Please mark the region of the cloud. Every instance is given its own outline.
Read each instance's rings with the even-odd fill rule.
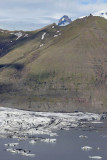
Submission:
[[[76,19],[78,17],[85,16],[83,15],[88,15],[91,13],[96,12],[100,10],[106,10],[107,8],[107,0],[0,0],[0,19],[6,19],[6,17],[9,21],[10,19],[14,21],[15,20],[22,21],[28,20],[36,23],[40,25],[41,24],[47,25],[47,24],[55,22],[62,16],[66,14],[72,18],[72,19]]]

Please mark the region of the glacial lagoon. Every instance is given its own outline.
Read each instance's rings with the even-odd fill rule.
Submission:
[[[83,113],[79,112],[75,113],[52,113],[32,112],[17,110],[12,109],[0,108],[0,152],[1,160],[29,160],[33,159],[44,160],[44,159],[49,160],[82,160],[97,159],[101,159],[106,160],[107,154],[107,127],[106,114],[102,115],[91,113]]]

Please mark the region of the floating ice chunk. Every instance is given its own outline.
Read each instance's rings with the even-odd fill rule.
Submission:
[[[23,152],[22,151],[21,155],[29,157],[35,157],[35,154],[31,154]]]
[[[107,138],[107,135],[100,135],[104,138]]]
[[[5,135],[0,135],[0,138],[7,138],[7,136]]]
[[[50,141],[50,139],[48,138],[44,139],[41,139],[42,143],[43,142],[49,143]]]
[[[5,146],[12,147],[18,146],[20,144],[18,143],[7,143],[9,144],[5,144]]]
[[[88,138],[88,136],[80,135],[79,138],[84,138],[84,139]]]
[[[56,139],[50,139],[50,143],[56,143]]]
[[[94,121],[90,123],[97,124],[103,123],[105,122],[98,121]]]
[[[30,144],[35,144],[37,142],[34,140],[29,141]]]
[[[17,151],[15,149],[9,148],[5,150],[12,153],[17,153]]]
[[[21,149],[17,149],[10,148],[6,149],[6,151],[16,154],[21,154],[19,155],[30,157],[34,157],[36,155],[34,154],[30,154],[30,151]]]
[[[56,139],[44,138],[37,138],[34,140],[29,141],[30,144],[34,144],[38,141],[44,142],[47,143],[56,143]]]
[[[46,32],[44,32],[41,39],[43,40],[46,34]]]
[[[100,156],[89,156],[90,159],[95,159],[99,160],[103,158]]]
[[[89,151],[92,150],[92,147],[86,146],[80,148],[85,151]]]
[[[41,139],[41,142],[52,143],[56,143],[56,139],[51,139],[47,138],[45,139]]]
[[[65,129],[63,130],[69,131],[70,129],[66,127],[62,129]]]

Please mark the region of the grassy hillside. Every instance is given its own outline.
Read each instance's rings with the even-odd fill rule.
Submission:
[[[16,31],[14,32],[4,31],[0,32],[0,45],[4,42],[4,49],[1,48],[0,67],[0,101],[1,105],[26,109],[40,111],[73,111],[77,110],[88,111],[102,112],[107,110],[107,43],[107,21],[103,18],[90,16],[82,19],[78,19],[69,25],[65,27],[60,27],[54,24],[51,25],[39,30],[31,32],[26,32],[20,31],[23,35],[17,39],[16,33],[20,33]]]

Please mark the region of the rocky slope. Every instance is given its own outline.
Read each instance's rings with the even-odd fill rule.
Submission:
[[[0,33],[0,100],[0,106],[4,106],[21,108],[29,110],[42,111],[59,111],[68,112],[77,110],[82,111],[102,112],[107,110],[107,43],[107,20],[103,18],[99,17],[90,16],[82,19],[78,19],[67,26],[61,27],[54,24],[38,30],[31,32],[16,31],[12,32],[1,30]]]

